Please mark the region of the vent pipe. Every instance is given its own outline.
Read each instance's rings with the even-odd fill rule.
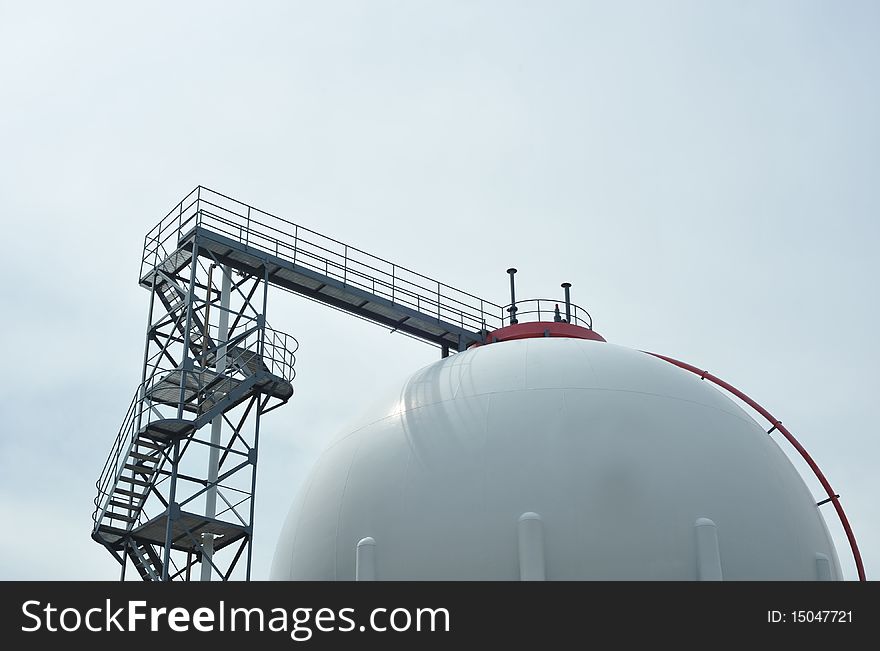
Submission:
[[[506,270],[510,277],[510,284],[511,304],[508,310],[510,314],[510,325],[517,324],[516,314],[517,310],[515,296],[515,285],[514,276],[517,272],[517,268],[510,268]]]
[[[565,298],[565,318],[566,322],[571,323],[571,312],[570,291],[571,283],[566,282],[561,284],[561,286],[564,290]]]

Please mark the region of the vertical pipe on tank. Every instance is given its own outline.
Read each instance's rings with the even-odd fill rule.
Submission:
[[[525,512],[518,518],[518,538],[520,577],[520,581],[542,581],[546,579],[545,572],[544,542],[543,521],[539,514],[532,512]]]
[[[830,560],[828,556],[822,553],[816,553],[816,561],[817,581],[832,581],[833,577]]]
[[[356,553],[355,581],[376,581],[375,551],[376,543],[373,537],[364,537],[357,544]]]
[[[509,309],[510,317],[510,325],[517,324],[516,314],[517,310],[515,296],[515,285],[514,276],[518,270],[514,268],[510,268],[506,270],[510,277],[510,284],[511,304]]]
[[[566,322],[571,323],[571,312],[570,291],[571,283],[566,282],[561,284],[561,286],[564,290],[565,298],[565,318]]]
[[[696,520],[694,526],[696,535],[697,555],[697,581],[719,581],[723,580],[716,524],[710,519],[701,517]]]

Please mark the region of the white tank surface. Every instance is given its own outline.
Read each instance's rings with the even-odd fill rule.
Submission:
[[[840,580],[838,557],[819,510],[804,481],[771,436],[735,403],[700,378],[648,354],[600,341],[562,337],[538,337],[492,343],[437,361],[408,378],[390,406],[335,440],[320,457],[292,507],[276,549],[271,578],[285,580]]]

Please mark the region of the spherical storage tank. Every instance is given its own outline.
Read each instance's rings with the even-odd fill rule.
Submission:
[[[518,580],[523,579],[794,580],[841,579],[840,563],[820,512],[804,481],[771,436],[739,406],[702,379],[649,354],[608,343],[592,330],[565,323],[532,323],[505,327],[484,344],[435,362],[412,375],[393,396],[355,429],[341,433],[323,452],[296,497],[276,548],[271,577],[284,580]]]

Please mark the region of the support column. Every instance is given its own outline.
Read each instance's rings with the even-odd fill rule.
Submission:
[[[254,437],[253,444],[249,452],[248,459],[251,466],[251,491],[249,509],[247,553],[246,566],[246,581],[251,581],[251,573],[253,553],[254,520],[255,512],[255,500],[257,476],[257,459],[259,444],[261,417],[266,403],[257,395],[256,400],[257,409],[254,426]],[[262,311],[258,318],[260,329],[259,355],[262,360],[266,355],[266,321],[269,279],[268,267],[263,265],[263,284]]]
[[[709,518],[698,518],[694,525],[696,537],[697,563],[697,581],[719,581],[723,580],[721,563],[716,524]]]
[[[822,553],[816,553],[816,561],[817,581],[833,581],[833,576],[830,560],[828,556]]]
[[[170,558],[172,539],[172,533],[174,520],[179,516],[180,508],[176,501],[176,495],[178,468],[180,457],[180,442],[177,438],[173,444],[170,483],[165,537],[164,546],[164,552],[162,560],[162,568],[161,581],[169,581],[169,576]]]
[[[206,517],[213,519],[216,515],[217,489],[216,483],[219,471],[219,449],[222,431],[223,415],[218,415],[211,421],[211,431],[207,480],[209,484],[206,493]],[[225,265],[221,269],[222,273],[221,286],[221,298],[217,342],[218,348],[215,356],[216,370],[219,374],[224,374],[226,367],[230,296],[231,290],[231,269]],[[207,533],[202,536],[202,556],[200,581],[210,581],[212,577],[213,541],[213,534]],[[206,321],[206,329],[205,338],[209,336],[210,324]]]
[[[525,512],[518,518],[518,537],[520,580],[525,581],[541,581],[546,580],[545,569],[544,542],[543,521],[539,514],[532,512]]]
[[[356,558],[355,581],[376,581],[375,551],[376,543],[372,537],[366,537],[357,542],[356,553]]]

